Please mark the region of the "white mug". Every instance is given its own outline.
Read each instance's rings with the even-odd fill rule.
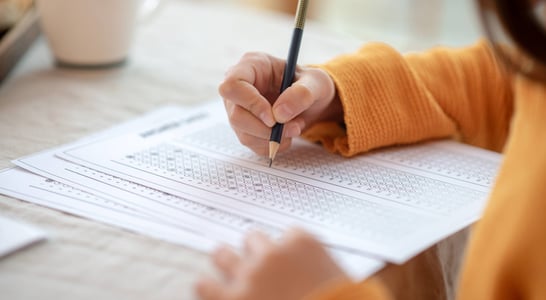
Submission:
[[[159,0],[148,1],[142,0],[37,0],[36,4],[40,18],[40,24],[58,65],[66,67],[85,67],[98,68],[119,66],[125,63],[131,46],[137,21],[142,14],[143,7],[150,8],[149,2],[159,3]]]

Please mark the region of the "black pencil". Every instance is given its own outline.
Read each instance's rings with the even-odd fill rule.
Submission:
[[[293,83],[299,50],[300,48],[308,2],[308,0],[299,0],[298,3],[295,19],[295,28],[294,28],[286,65],[284,71],[280,90],[280,94]],[[284,124],[277,123],[273,126],[269,142],[269,166],[270,168],[279,148],[282,136],[282,133]]]

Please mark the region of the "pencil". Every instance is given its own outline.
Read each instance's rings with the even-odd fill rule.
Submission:
[[[302,37],[308,3],[308,0],[299,0],[296,12],[295,21],[295,25],[289,50],[288,56],[283,75],[280,91],[281,94],[286,89],[293,83],[301,41]],[[269,142],[269,166],[270,168],[279,148],[280,143],[281,141],[284,124],[276,122],[272,129]]]

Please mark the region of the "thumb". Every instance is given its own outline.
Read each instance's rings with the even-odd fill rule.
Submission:
[[[313,106],[322,97],[329,97],[330,93],[332,98],[335,93],[335,89],[329,77],[324,71],[317,69],[309,69],[301,73],[301,77],[296,81],[280,95],[273,105],[272,110],[275,120],[280,123],[285,123],[293,119]]]

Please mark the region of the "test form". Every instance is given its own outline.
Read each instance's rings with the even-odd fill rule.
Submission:
[[[303,227],[320,237],[324,243],[397,263],[403,262],[427,247],[473,222],[479,217],[494,179],[501,158],[499,154],[468,146],[452,141],[438,141],[409,146],[383,149],[352,158],[344,158],[327,152],[321,147],[302,140],[296,140],[291,150],[277,157],[275,168],[268,168],[265,160],[239,144],[228,124],[219,100],[217,104],[179,117],[165,118],[162,123],[144,128],[135,128],[117,136],[62,148],[56,155],[80,166],[216,209],[220,209],[280,229],[295,226]],[[82,175],[83,170],[71,170]]]
[[[64,212],[94,220],[176,244],[207,253],[213,250],[221,244],[228,244],[237,249],[241,244],[231,236],[219,237],[210,230],[211,224],[209,219],[204,218],[198,226],[187,226],[183,228],[150,216],[144,211],[137,210],[118,202],[62,183],[51,179],[40,176],[19,168],[8,168],[0,172],[0,193],[40,205],[53,208]],[[355,280],[361,280],[371,275],[385,265],[382,261],[332,247],[326,248],[340,266]]]

